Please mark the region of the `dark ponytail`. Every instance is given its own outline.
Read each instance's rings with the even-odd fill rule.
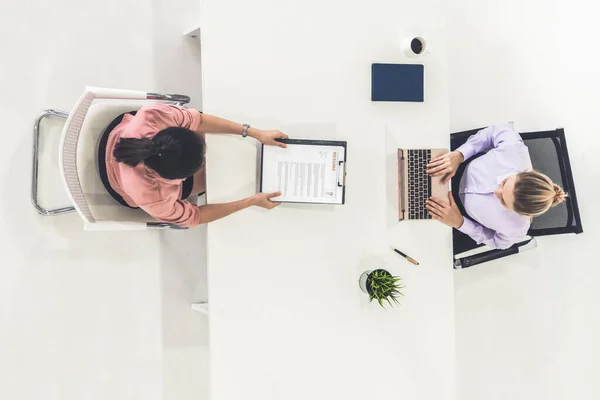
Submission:
[[[117,162],[121,162],[133,168],[142,162],[154,170],[162,177],[168,179],[183,179],[194,174],[203,166],[205,146],[204,139],[197,133],[189,129],[178,127],[173,127],[162,130],[151,139],[121,138],[112,152]]]
[[[159,154],[159,149],[156,143],[152,140],[144,138],[139,139],[135,138],[121,138],[114,148],[113,154],[117,162],[121,162],[133,167],[137,166],[140,163],[151,157]]]

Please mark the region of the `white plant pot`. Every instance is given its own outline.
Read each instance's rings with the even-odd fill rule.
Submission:
[[[367,290],[366,283],[370,273],[373,271],[371,270],[367,270],[369,271],[366,271],[360,276],[359,281],[359,285],[361,289],[364,293],[369,294]]]

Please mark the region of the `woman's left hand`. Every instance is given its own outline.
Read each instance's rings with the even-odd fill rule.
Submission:
[[[453,177],[454,177],[460,164],[464,161],[464,157],[462,153],[458,151],[451,151],[453,152],[446,153],[431,160],[427,167],[426,173],[433,177],[443,175],[442,181],[444,185]]]
[[[287,146],[286,144],[276,140],[279,139],[287,139],[288,135],[277,130],[259,130],[257,133],[255,138],[265,145],[276,146],[286,148]]]
[[[451,192],[448,193],[448,201],[438,199],[432,197],[426,201],[426,206],[433,219],[437,220],[451,227],[458,229],[461,227],[464,222],[464,218],[461,214],[454,200]]]

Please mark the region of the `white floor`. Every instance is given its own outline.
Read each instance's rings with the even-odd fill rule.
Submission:
[[[0,398],[23,400],[38,398],[62,400],[104,399],[206,399],[208,392],[207,317],[190,309],[190,302],[206,299],[205,270],[205,230],[201,228],[183,232],[84,233],[78,215],[49,218],[38,217],[29,201],[32,135],[31,128],[35,117],[42,109],[52,107],[69,111],[85,85],[91,85],[189,94],[193,99],[192,105],[201,108],[200,44],[181,35],[199,22],[199,0],[110,0],[101,2],[88,0],[63,0],[59,2],[30,0],[25,2],[0,2],[0,112],[3,123],[2,153],[0,163]],[[43,144],[44,157],[41,167],[41,197],[45,204],[65,204],[56,173],[56,122],[49,122]]]
[[[596,283],[600,277],[595,249],[600,238],[600,221],[597,159],[600,152],[600,122],[598,118],[600,83],[600,56],[594,47],[600,34],[595,3],[587,0],[528,1],[510,0],[497,1],[455,0],[449,6],[449,65],[451,124],[454,130],[473,128],[496,122],[514,121],[517,129],[528,131],[565,127],[584,228],[584,234],[539,238],[539,248],[520,255],[455,273],[456,337],[458,399],[463,400],[589,400],[600,398],[599,367],[597,361],[600,357],[600,317],[597,309],[600,301]]]

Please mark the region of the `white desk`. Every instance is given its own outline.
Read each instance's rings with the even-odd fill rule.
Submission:
[[[208,226],[208,248],[210,323],[211,388],[212,400],[269,399],[350,399],[383,398],[444,400],[455,398],[454,313],[450,230],[435,222],[396,223],[395,164],[397,147],[449,147],[444,1],[373,0],[368,2],[259,0],[204,0],[202,12],[203,111],[262,128],[278,128],[294,137],[348,140],[347,198],[344,206],[282,206],[269,212],[251,208]],[[370,69],[373,62],[407,62],[399,47],[400,37],[413,32],[428,38],[431,54],[426,57],[426,101],[422,104],[377,104],[370,102]],[[210,203],[230,201],[254,194],[256,185],[256,147],[251,139],[210,137],[208,143],[208,198]],[[405,278],[405,296],[402,307],[384,310],[369,302],[357,285],[362,271],[384,267]],[[417,268],[390,251],[392,243],[422,263]]]

